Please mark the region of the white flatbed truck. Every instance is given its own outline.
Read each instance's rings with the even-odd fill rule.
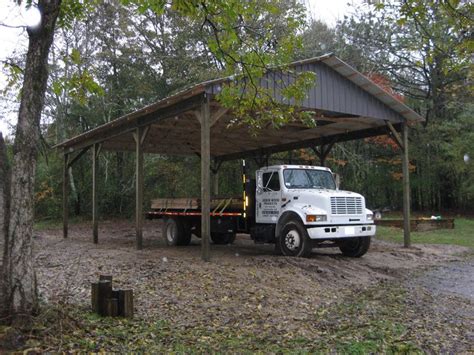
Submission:
[[[233,198],[216,197],[211,199],[211,240],[217,244],[225,244],[234,242],[236,233],[246,233],[257,243],[275,243],[277,251],[287,256],[308,256],[314,247],[338,247],[345,256],[360,257],[369,250],[371,237],[375,235],[376,229],[373,220],[373,213],[366,208],[365,198],[357,193],[339,190],[332,172],[326,167],[299,165],[276,165],[262,168],[256,171],[256,178],[252,179],[243,173],[243,193],[241,197]],[[192,234],[200,237],[201,212],[199,199],[158,199],[152,201],[152,208],[147,214],[148,219],[163,218],[163,235],[168,245],[188,245]]]

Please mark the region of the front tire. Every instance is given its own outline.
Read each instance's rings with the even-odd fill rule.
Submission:
[[[177,218],[167,218],[163,225],[163,230],[162,234],[165,239],[166,244],[169,246],[178,246],[189,245],[191,238],[191,231],[186,222],[181,219]]]
[[[355,238],[350,238],[340,241],[339,248],[345,256],[358,258],[366,254],[370,247],[371,237],[357,237]]]
[[[281,250],[282,254],[286,256],[299,257],[306,257],[310,255],[312,247],[311,246],[311,241],[309,237],[306,229],[303,224],[299,220],[295,220],[291,219],[284,224],[278,237],[277,242],[277,249]]]

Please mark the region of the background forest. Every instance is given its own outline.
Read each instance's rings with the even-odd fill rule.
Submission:
[[[413,210],[429,213],[457,212],[468,213],[474,210],[474,166],[468,157],[474,157],[474,106],[472,98],[472,65],[469,54],[472,34],[445,12],[447,8],[435,6],[437,2],[426,2],[425,12],[415,17],[401,16],[398,4],[356,10],[333,28],[311,19],[302,33],[303,49],[294,55],[295,60],[313,57],[331,52],[397,95],[426,118],[426,123],[410,129],[410,166]],[[50,75],[42,126],[43,153],[39,161],[36,183],[36,219],[58,219],[61,213],[62,156],[50,147],[60,142],[169,95],[193,84],[220,76],[221,68],[205,47],[206,38],[200,24],[171,11],[158,15],[149,10],[138,15],[132,9],[112,1],[104,1],[79,19],[71,22],[71,28],[58,29],[50,57]],[[387,137],[336,144],[325,164],[342,176],[342,188],[365,194],[370,208],[400,209],[402,204],[401,164],[399,148]],[[145,202],[154,197],[199,196],[199,158],[145,155]],[[134,153],[105,152],[100,155],[99,208],[103,217],[132,215],[134,210]],[[91,211],[91,161],[86,155],[69,171],[71,187],[70,210],[74,215],[87,217]],[[223,163],[220,172],[219,194],[240,194],[241,161]],[[4,93],[4,100],[15,100],[14,94],[21,82],[24,57],[19,55],[8,59],[4,68],[10,79]],[[318,164],[319,160],[312,150],[300,150],[272,156],[269,163],[285,162]],[[305,5],[293,0],[286,0],[280,6],[297,7]],[[280,19],[268,17],[261,20],[276,24]],[[458,18],[466,17],[473,16],[469,11]]]

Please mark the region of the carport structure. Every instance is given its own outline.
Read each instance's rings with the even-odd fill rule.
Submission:
[[[287,104],[280,95],[281,83],[290,83],[293,77],[291,72],[311,71],[317,75],[314,86],[308,90],[306,99],[296,109],[314,112],[315,127],[309,127],[300,122],[293,121],[278,129],[268,126],[258,131],[256,136],[252,135],[248,126],[238,123],[231,111],[221,106],[216,97],[230,77],[201,83],[157,102],[142,109],[123,116],[63,142],[55,146],[63,151],[64,157],[63,192],[63,231],[65,239],[68,234],[68,169],[89,150],[92,150],[93,193],[92,197],[93,241],[98,243],[98,203],[97,184],[98,156],[101,150],[122,151],[136,151],[136,248],[142,249],[143,199],[143,153],[151,153],[173,155],[199,155],[201,162],[201,193],[202,215],[201,220],[202,258],[209,261],[210,211],[210,189],[211,169],[215,174],[222,161],[245,158],[263,159],[274,153],[303,148],[313,148],[323,164],[332,146],[339,142],[381,135],[390,134],[402,150],[404,224],[405,246],[410,246],[410,205],[408,159],[408,124],[424,120],[421,116],[382,88],[333,54],[322,56],[289,64],[290,71],[269,70],[259,84],[269,90],[276,102]]]

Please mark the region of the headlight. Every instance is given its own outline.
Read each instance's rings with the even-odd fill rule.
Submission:
[[[306,215],[306,222],[318,222],[327,221],[327,215]]]
[[[372,221],[373,219],[373,214],[368,214],[367,213],[366,218],[368,221]]]

